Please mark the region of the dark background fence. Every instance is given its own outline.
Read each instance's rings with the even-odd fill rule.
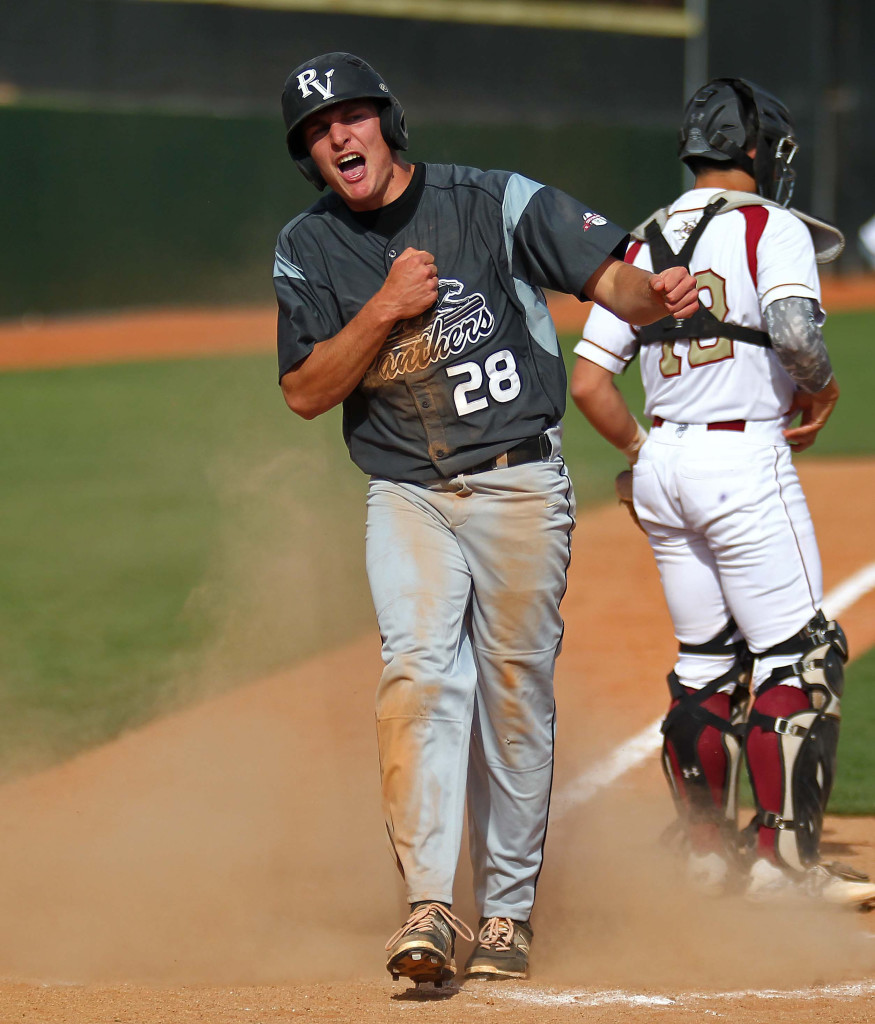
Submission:
[[[336,48],[356,51],[379,68],[408,111],[412,158],[511,168],[566,189],[628,227],[673,197],[683,181],[673,142],[685,95],[686,41],[622,33],[456,24],[392,18],[310,14],[199,3],[153,3],[128,0],[0,0],[0,218],[5,236],[0,252],[0,317],[153,304],[271,302],[272,245],[280,226],[316,198],[287,157],[278,100],[290,68],[310,56]],[[875,5],[859,0],[756,4],[748,0],[710,0],[706,44],[707,74],[748,77],[780,95],[795,114],[801,148],[796,206],[831,220],[846,232],[850,244],[838,272],[857,268],[856,229],[875,212],[875,136],[871,130],[875,72],[866,41],[875,38]]]

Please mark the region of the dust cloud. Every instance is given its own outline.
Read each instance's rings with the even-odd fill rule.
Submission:
[[[682,859],[660,840],[673,815],[669,792],[657,794],[651,778],[649,785],[617,785],[559,822],[548,838],[547,859],[535,922],[538,980],[545,983],[663,992],[701,990],[792,988],[859,977],[872,969],[875,953],[856,913],[822,905],[782,907],[749,904],[738,894],[718,898],[702,895],[685,884]],[[638,770],[658,775],[658,763]]]
[[[382,823],[373,722],[373,679],[380,660],[374,638],[346,652],[352,663],[328,657],[174,715],[54,770],[5,787],[0,793],[0,911],[5,923],[0,939],[0,975],[48,982],[263,983],[370,973],[386,936],[396,926],[400,905]]]
[[[41,982],[254,985],[381,977],[382,945],[406,912],[383,828],[373,721],[373,683],[379,668],[378,641],[369,637],[345,649],[167,718],[52,771],[0,789],[0,911],[6,924],[0,936],[0,975]],[[872,969],[872,952],[856,915],[827,908],[783,909],[747,906],[740,898],[706,899],[685,888],[674,858],[657,840],[670,814],[667,797],[652,798],[648,786],[620,786],[573,810],[551,826],[535,915],[534,972],[539,984],[658,991],[795,987],[859,977]],[[457,912],[475,924],[467,856],[463,849],[457,881]],[[469,949],[461,942],[456,957],[462,961]]]
[[[203,578],[189,596],[183,616],[207,638],[194,669],[168,666],[168,681],[157,710],[161,712],[265,674],[327,648],[340,647],[375,626],[364,566],[364,477],[349,464],[347,473],[338,472],[337,439],[327,437],[324,426],[306,445],[299,439],[280,452],[259,450],[258,438],[242,435],[236,445],[215,456],[205,472],[220,509],[220,526],[213,556]]]

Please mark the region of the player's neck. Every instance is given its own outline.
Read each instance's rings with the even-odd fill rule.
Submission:
[[[710,169],[698,175],[695,180],[694,188],[718,188],[722,190],[749,192],[756,194],[757,190],[755,179],[746,172],[739,168],[730,168],[725,170]]]
[[[413,175],[414,165],[402,160],[397,154],[393,154],[392,171],[385,188],[381,195],[375,197],[366,209],[373,211],[388,206],[400,198],[409,186]]]

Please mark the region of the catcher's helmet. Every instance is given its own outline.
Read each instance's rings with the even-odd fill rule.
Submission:
[[[325,183],[303,140],[301,127],[309,115],[340,102],[355,99],[371,99],[379,105],[382,135],[389,146],[397,150],[407,150],[408,140],[404,111],[381,77],[361,58],[346,52],[331,52],[314,58],[298,66],[287,78],[282,96],[282,109],[287,130],[286,141],[291,156],[307,180],[321,190],[325,187]]]
[[[756,181],[758,194],[786,206],[792,197],[795,181],[795,170],[790,165],[798,148],[794,136],[794,125],[789,111],[781,101],[760,87],[743,79],[719,78],[711,81],[697,91],[687,105],[679,135],[679,156],[684,162],[698,158],[736,164],[749,173]],[[753,161],[745,151],[752,146],[757,147]]]

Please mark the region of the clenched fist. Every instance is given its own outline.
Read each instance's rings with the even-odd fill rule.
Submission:
[[[392,309],[393,319],[402,320],[418,316],[435,303],[438,296],[438,273],[432,254],[409,247],[396,258],[389,271],[385,282],[379,293],[381,300]]]
[[[650,289],[656,299],[662,303],[667,314],[677,319],[684,319],[693,315],[699,307],[697,283],[695,279],[685,267],[676,266],[667,269],[650,277]]]

